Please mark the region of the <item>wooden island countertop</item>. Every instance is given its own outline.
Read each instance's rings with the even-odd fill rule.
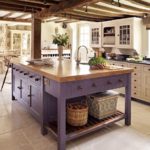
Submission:
[[[34,72],[39,74],[47,78],[54,80],[58,82],[65,82],[81,80],[86,79],[96,78],[100,77],[104,77],[108,76],[125,74],[130,73],[134,70],[130,68],[112,69],[94,70],[90,70],[89,65],[85,65],[79,64],[81,65],[77,66],[75,61],[71,60],[65,60],[65,59],[60,62],[57,60],[54,61],[54,65],[53,67],[49,66],[44,66],[32,65],[27,62],[26,63],[26,59],[21,59],[18,61],[13,61],[12,63],[19,65],[19,66],[30,70],[30,71],[34,71]]]

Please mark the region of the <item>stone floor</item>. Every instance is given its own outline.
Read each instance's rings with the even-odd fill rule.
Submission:
[[[57,145],[56,141],[50,133],[43,137],[40,133],[40,126],[17,101],[11,102],[11,85],[6,84],[2,92],[0,92],[0,150],[57,150]],[[67,150],[150,150],[150,106],[143,105],[136,102],[132,102],[132,125],[129,127],[124,126],[124,121],[121,121],[109,127],[103,129],[97,132],[72,141],[67,144]],[[118,107],[121,111],[123,108],[124,100],[121,96],[119,99]],[[0,75],[0,84],[2,81],[2,75]],[[6,79],[9,80],[9,78]]]

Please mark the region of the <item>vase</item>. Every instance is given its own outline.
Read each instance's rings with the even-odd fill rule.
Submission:
[[[63,60],[63,55],[62,57],[63,51],[63,46],[58,46],[58,60],[61,60],[59,61]]]

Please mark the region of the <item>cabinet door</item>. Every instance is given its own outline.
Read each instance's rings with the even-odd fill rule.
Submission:
[[[13,78],[14,82],[14,88],[13,92],[16,99],[19,101],[21,100],[21,93],[22,85],[22,81],[17,75],[16,77],[16,73],[13,77],[14,79]]]
[[[30,98],[30,111],[34,118],[35,118],[39,121],[41,121],[42,107],[42,103],[41,94],[39,86],[32,84],[30,86],[31,97]]]
[[[29,107],[30,93],[30,89],[26,78],[24,78],[23,80],[22,78],[22,83],[21,96],[21,100],[22,104],[26,106],[28,109]]]
[[[97,48],[101,47],[101,24],[95,24],[97,25],[93,24],[95,25],[91,25],[91,47],[92,47],[95,48],[93,47]]]

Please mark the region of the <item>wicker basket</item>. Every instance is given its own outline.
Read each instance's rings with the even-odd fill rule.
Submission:
[[[88,104],[89,108],[89,114],[94,117],[98,119],[102,119],[112,115],[115,113],[116,113],[117,101],[118,97],[118,93],[113,91],[108,91],[104,93],[100,93],[94,94],[92,95],[87,97]]]
[[[86,124],[87,124],[88,116],[88,107],[87,103],[71,103],[67,105],[67,122],[69,125],[76,126],[82,126]]]

